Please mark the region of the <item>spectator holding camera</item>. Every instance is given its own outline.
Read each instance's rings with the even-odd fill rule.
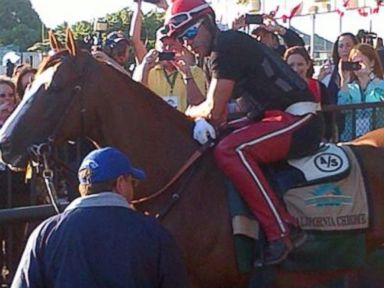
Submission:
[[[305,44],[302,38],[294,31],[292,29],[286,28],[278,24],[276,20],[272,16],[268,15],[261,15],[264,21],[255,21],[256,23],[252,23],[252,18],[256,19],[260,17],[252,17],[257,15],[250,14],[252,16],[247,17],[249,14],[245,15],[242,15],[233,22],[232,29],[237,30],[245,27],[250,24],[258,24],[259,26],[251,32],[251,35],[267,46],[271,48],[276,52],[283,57],[286,49],[295,46],[304,46]],[[279,36],[283,39],[285,45],[280,45]],[[250,22],[247,18],[251,19]]]
[[[162,98],[173,107],[178,109],[179,111],[184,112],[188,105],[196,105],[204,101],[206,90],[206,78],[202,69],[196,65],[196,60],[195,56],[182,46],[182,43],[171,37],[166,36],[169,30],[167,26],[159,28],[156,33],[156,41],[155,48],[147,52],[146,48],[140,38],[141,30],[141,20],[133,19],[131,32],[133,45],[135,48],[137,60],[141,64],[136,67],[133,77],[136,81],[140,82],[145,85]],[[140,18],[137,11],[141,10],[141,0],[138,0],[136,15]],[[187,37],[194,37],[193,33],[184,36]]]
[[[144,57],[148,52],[147,48],[141,39],[142,23],[143,20],[142,15],[142,9],[141,11],[142,2],[149,2],[149,1],[138,0],[134,0],[136,3],[136,9],[133,10],[131,21],[130,30],[129,34],[131,38],[132,44],[135,54],[136,64],[138,65],[142,62]],[[166,0],[155,0],[150,2],[151,3],[164,10],[168,10],[168,5]]]
[[[327,61],[321,68],[318,76],[318,80],[322,82],[327,88],[330,99],[330,104],[337,104],[338,92],[340,88],[340,77],[339,72],[338,65],[340,61],[347,61],[349,53],[354,46],[358,44],[358,40],[354,34],[347,32],[339,35],[336,40],[333,46],[332,55],[332,61]]]
[[[383,70],[380,64],[379,58],[374,48],[368,44],[360,44],[351,49],[348,60],[354,63],[344,66],[342,61],[339,65],[339,69],[341,72],[341,88],[338,94],[338,104],[348,104],[374,102],[379,102],[384,100],[384,89]],[[355,123],[352,123],[353,120],[351,112],[346,112],[345,126],[339,139],[343,141],[348,141],[356,136],[360,136],[371,130],[384,126],[384,114],[381,108],[377,111],[381,116],[372,117],[373,113],[372,109],[360,109],[356,111]],[[371,119],[376,119],[375,124]],[[353,132],[353,127],[357,128]]]
[[[141,65],[136,70],[134,74],[134,79],[145,85],[161,97],[180,111],[184,112],[188,105],[196,105],[204,101],[206,91],[205,87],[206,83],[205,75],[202,69],[192,62],[194,58],[182,47],[181,43],[163,33],[164,27],[157,31],[156,49],[150,50],[145,56]]]

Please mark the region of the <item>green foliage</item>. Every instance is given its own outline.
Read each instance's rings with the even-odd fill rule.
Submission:
[[[11,45],[18,46],[20,50],[27,50],[25,49],[41,39],[41,35],[42,23],[37,13],[33,9],[29,0],[0,0],[0,46]]]
[[[92,23],[85,21],[80,21],[71,26],[71,28],[73,32],[76,39],[83,39],[93,33],[93,28]]]
[[[146,14],[143,18],[142,33],[142,37],[143,41],[149,45],[149,48],[153,48],[156,36],[156,31],[162,24],[164,20],[164,13],[151,12]],[[108,29],[104,35],[104,39],[107,34],[113,31],[123,31],[125,35],[129,34],[131,18],[133,13],[129,8],[125,8],[115,13],[105,15],[105,19],[108,23]],[[93,23],[86,21],[80,21],[71,26],[71,28],[74,33],[76,39],[82,39],[89,35],[94,34],[93,29]],[[58,37],[58,40],[64,43],[65,39],[65,30],[69,23],[64,22],[56,27],[54,30]]]
[[[67,28],[69,26],[68,22],[63,22],[63,23],[57,26],[56,27],[53,31],[55,33],[57,40],[61,43],[65,43],[65,32]]]
[[[111,32],[112,31],[116,31],[120,30],[124,32],[127,36],[129,30],[130,24],[130,20],[132,16],[132,11],[127,8],[125,8],[115,13],[109,14],[106,15],[105,19],[108,23],[108,29],[107,33]]]
[[[32,8],[30,0],[0,0],[0,46],[7,45],[17,45],[23,51],[27,50],[28,46],[32,51],[47,51],[47,42],[41,43],[41,35],[42,23],[38,15]],[[142,38],[149,50],[154,47],[156,36],[156,30],[163,24],[164,18],[164,13],[150,12],[143,16],[142,33]],[[125,8],[117,12],[105,15],[105,19],[108,23],[108,30],[103,34],[104,41],[107,34],[112,31],[122,31],[128,36],[130,28],[130,24],[133,11],[128,8]],[[93,30],[93,23],[86,21],[80,21],[71,26],[73,32],[76,39],[83,39],[88,36],[95,34]],[[68,26],[68,22],[63,22],[54,29],[57,38],[61,43],[65,43],[65,31]]]

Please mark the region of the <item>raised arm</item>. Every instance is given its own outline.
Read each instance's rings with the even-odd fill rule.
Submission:
[[[134,9],[131,21],[130,31],[130,35],[135,52],[136,63],[139,64],[142,62],[144,57],[147,53],[148,52],[142,40],[141,41],[142,19],[142,15],[141,6],[142,0],[137,0],[137,5],[136,9]]]

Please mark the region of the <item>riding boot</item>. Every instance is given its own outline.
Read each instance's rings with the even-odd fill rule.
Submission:
[[[289,237],[284,237],[273,241],[269,241],[264,253],[264,257],[255,261],[254,266],[257,267],[261,267],[267,265],[272,265],[277,264],[281,262],[286,259],[289,253],[295,248],[297,248],[303,245],[307,239],[307,234],[301,228],[297,226],[289,225],[290,233]]]
[[[307,233],[297,226],[289,225],[290,233],[290,238],[292,242],[294,248],[298,248],[303,245],[306,241],[308,237]]]
[[[294,248],[293,244],[289,238],[290,237],[286,237],[268,242],[266,249],[265,247],[264,257],[255,261],[254,264],[255,267],[261,267],[265,266],[278,264],[285,260],[290,252],[294,249]]]

